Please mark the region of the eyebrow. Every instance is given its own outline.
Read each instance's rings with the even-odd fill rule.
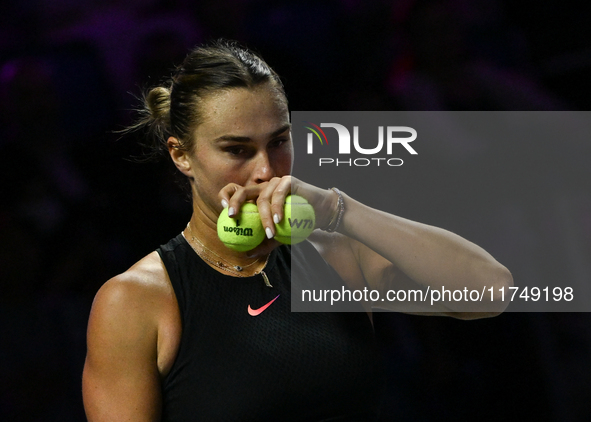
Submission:
[[[229,141],[240,142],[249,142],[253,140],[250,137],[229,135],[224,135],[217,138],[215,142]],[[291,123],[288,123],[283,126],[269,135],[269,138],[273,138],[277,136],[290,129],[291,129]]]

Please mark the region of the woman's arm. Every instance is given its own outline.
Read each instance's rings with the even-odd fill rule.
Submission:
[[[499,290],[513,285],[511,273],[482,248],[457,235],[446,230],[409,220],[371,208],[343,194],[345,210],[341,224],[338,230],[348,241],[332,251],[326,251],[335,267],[351,260],[358,263],[361,273],[369,288],[380,291],[380,297],[384,297],[388,290],[412,290],[429,288],[429,292],[446,290],[453,291],[470,291],[486,292],[484,301],[436,301],[432,307],[430,300],[405,302],[389,301],[379,303],[380,307],[407,312],[444,314],[464,319],[470,319],[496,315],[504,310],[507,304],[502,302]],[[432,293],[434,298],[440,296]]]
[[[492,294],[493,301],[472,302],[437,301],[433,303],[415,301],[411,303],[387,302],[379,303],[390,309],[413,313],[427,313],[444,314],[464,319],[469,319],[496,315],[504,310],[508,304],[501,301],[500,289],[506,289],[513,284],[511,273],[482,248],[446,230],[409,220],[371,208],[343,194],[345,211],[338,229],[341,236],[333,234],[317,234],[311,239],[320,252],[348,284],[378,290],[382,297],[389,290],[413,288],[442,292],[443,288],[449,291],[461,290],[485,292],[489,300]],[[256,199],[263,225],[274,230],[273,217],[276,213],[279,219],[283,218],[283,201],[289,193],[301,195],[311,203],[316,211],[317,228],[328,225],[337,209],[337,194],[333,191],[321,189],[303,182],[291,176],[285,176],[260,185],[244,187],[229,185],[220,192],[220,197],[236,209],[247,199]],[[268,249],[277,245],[267,241],[253,253],[268,253]]]
[[[90,422],[115,421],[159,421],[161,409],[161,382],[162,371],[168,367],[165,356],[170,347],[163,340],[167,309],[173,299],[161,279],[161,271],[147,271],[145,259],[143,264],[138,264],[126,272],[110,280],[102,286],[95,298],[90,315],[87,336],[87,355],[83,375],[83,398],[87,417]]]

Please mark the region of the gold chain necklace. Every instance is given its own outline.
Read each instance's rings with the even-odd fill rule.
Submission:
[[[251,263],[243,267],[242,266],[230,264],[227,260],[223,258],[215,252],[205,246],[194,234],[189,222],[187,226],[191,236],[191,240],[199,244],[202,248],[201,252],[190,243],[183,233],[181,233],[187,242],[199,257],[200,257],[205,261],[225,271],[233,274],[238,277],[248,277],[241,273],[245,267],[247,268],[260,261],[260,257]],[[254,273],[253,276],[260,274],[262,276],[266,286],[273,287],[264,271],[268,262],[270,255],[269,253],[261,270]],[[205,251],[218,257],[221,261],[216,261],[216,260],[206,256]],[[225,261],[228,265],[224,264],[222,261]]]
[[[190,232],[192,240],[197,243],[205,250],[214,255],[222,261],[224,261],[232,267],[237,271],[240,272],[244,269],[249,267],[257,263],[260,259],[260,257],[255,260],[249,264],[244,266],[234,265],[222,257],[214,251],[208,248],[195,236],[189,223],[187,226]],[[218,263],[223,267],[227,266],[221,262]]]

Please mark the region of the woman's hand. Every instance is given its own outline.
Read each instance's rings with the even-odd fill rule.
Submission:
[[[316,216],[316,227],[326,227],[335,211],[338,198],[336,193],[330,190],[322,189],[306,183],[292,176],[274,177],[267,182],[246,186],[230,183],[220,190],[219,197],[223,206],[229,208],[228,213],[230,217],[235,217],[242,204],[246,202],[256,203],[267,238],[263,243],[247,254],[253,256],[266,254],[280,244],[272,238],[276,235],[275,224],[281,222],[284,217],[284,205],[286,197],[291,194],[296,194],[303,197],[313,206]]]
[[[326,236],[316,239],[317,249],[349,286],[365,286],[378,291],[383,295],[389,290],[411,286],[441,290],[445,288],[454,290],[492,288],[496,292],[513,284],[511,273],[483,249],[461,237],[445,230],[406,219],[371,208],[342,193],[345,210],[338,231],[340,235]],[[316,227],[326,227],[337,209],[339,195],[331,190],[325,190],[303,182],[289,175],[259,184],[244,187],[230,183],[220,191],[220,200],[236,211],[246,201],[256,202],[264,226],[269,238],[248,254],[253,257],[270,253],[279,243],[271,238],[275,235],[275,222],[284,218],[283,209],[285,199],[290,193],[305,197],[316,211]],[[479,304],[440,303],[426,308],[428,312],[437,312],[462,318],[472,318],[494,315],[504,310],[506,303],[496,298],[489,309],[482,309]],[[411,303],[411,307],[392,301],[392,309],[407,312],[424,312],[422,302]]]

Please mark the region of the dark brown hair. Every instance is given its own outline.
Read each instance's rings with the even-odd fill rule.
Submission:
[[[201,121],[200,102],[209,94],[222,90],[237,88],[253,88],[265,83],[271,83],[273,88],[286,101],[283,85],[279,77],[259,55],[235,42],[222,39],[193,49],[174,73],[163,85],[152,88],[143,96],[143,106],[139,111],[140,117],[136,123],[129,127],[127,131],[143,130],[149,145],[155,152],[165,150],[167,140],[171,135],[179,140],[181,148],[189,150],[193,147],[191,134]]]

